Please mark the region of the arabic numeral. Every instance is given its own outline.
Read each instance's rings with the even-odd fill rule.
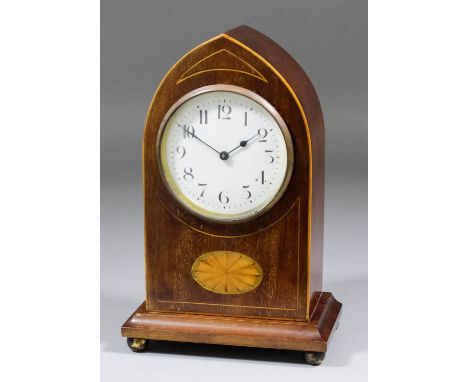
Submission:
[[[179,155],[179,159],[180,159],[184,158],[186,154],[186,150],[184,146],[177,146],[176,151],[180,156]]]
[[[193,126],[192,125],[186,126],[188,125],[183,125],[183,139],[190,138],[194,137],[195,133],[195,130]]]
[[[267,153],[269,158],[267,163],[274,163],[275,159],[273,155],[269,154],[273,152],[273,150],[265,150],[265,153]]]
[[[199,123],[202,124],[207,124],[208,122],[208,111],[206,110],[199,110]]]
[[[267,129],[263,128],[262,128],[258,130],[258,135],[262,138],[266,138],[268,134],[268,133]],[[259,140],[259,142],[267,142],[267,140],[265,139],[261,139],[263,140]]]
[[[218,105],[218,119],[231,119],[230,115],[232,111],[232,109],[230,105]]]
[[[199,197],[204,197],[204,193],[207,186],[207,184],[198,183],[198,186],[203,187],[202,190],[201,195],[200,193]]]
[[[258,135],[260,135],[260,137],[265,138],[267,137],[268,133],[267,129],[263,128],[262,128],[258,130]]]
[[[188,181],[192,181],[194,179],[193,170],[191,167],[186,167],[184,170],[184,174],[183,176],[184,180]]]
[[[261,180],[260,181],[262,185],[265,184],[265,174],[264,170],[262,170],[260,176],[255,180],[257,181]]]
[[[219,200],[222,204],[226,204],[229,203],[230,200],[228,196],[227,195],[223,195],[224,191],[221,191],[219,194],[218,198]]]
[[[244,198],[247,199],[251,198],[252,194],[249,190],[246,189],[250,187],[250,185],[244,185],[242,186],[245,191],[247,194],[248,195]]]

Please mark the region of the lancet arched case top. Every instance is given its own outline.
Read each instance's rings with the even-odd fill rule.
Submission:
[[[242,26],[210,39],[188,52],[169,70],[158,86],[148,111],[143,139],[143,177],[145,212],[146,301],[124,325],[121,333],[131,339],[129,343],[134,350],[144,345],[146,339],[161,339],[281,348],[325,352],[330,334],[336,327],[341,306],[330,293],[322,292],[323,209],[324,195],[324,132],[322,112],[316,93],[306,74],[292,57],[272,40],[251,28]],[[308,361],[313,363],[313,353],[308,353]],[[269,318],[260,324],[255,320]]]
[[[256,216],[255,224],[242,224],[241,233],[248,234],[269,226],[282,217],[296,200],[300,199],[302,210],[309,210],[315,198],[315,207],[320,214],[320,200],[323,196],[323,123],[321,109],[313,87],[303,71],[289,55],[284,59],[285,52],[275,44],[279,52],[272,52],[271,47],[265,46],[265,54],[259,49],[254,50],[242,41],[239,34],[260,36],[272,43],[267,37],[247,27],[242,27],[211,39],[194,49],[180,59],[169,71],[159,85],[149,109],[144,134],[144,156],[143,160],[145,195],[156,195],[167,210],[180,221],[194,228],[213,235],[228,236],[239,233],[239,227],[220,225],[220,221],[239,221]],[[166,126],[168,114],[183,100],[190,94],[212,85],[217,86],[226,85],[243,89],[269,105],[287,127],[286,142],[290,141],[287,163],[289,168],[284,179],[282,175],[273,179],[281,185],[275,189],[270,201],[268,197],[254,210],[233,218],[225,218],[220,210],[205,214],[204,207],[196,198],[196,191],[202,192],[206,180],[195,178],[189,194],[176,185],[178,179],[165,173],[162,164],[158,137]],[[212,186],[208,203],[218,200],[226,201],[229,196],[221,187]],[[254,179],[236,179],[240,189],[233,190],[240,195],[249,196],[241,187],[258,184]],[[184,173],[196,170],[189,165],[178,169],[182,176],[192,179],[192,175]],[[209,105],[214,108],[212,119],[218,118],[217,108],[223,105],[216,103]],[[232,149],[226,142],[223,146],[214,148],[220,152]],[[197,112],[192,115],[193,128],[197,129]],[[248,160],[243,153],[235,153],[238,160]],[[238,111],[237,122],[243,123],[243,113]],[[224,212],[231,206],[220,203],[220,207]],[[145,203],[151,203],[154,198],[145,198]],[[256,170],[262,176],[262,168],[257,166]],[[182,125],[179,129],[183,129],[184,122],[173,121]],[[190,131],[186,130],[186,137],[190,137]],[[238,196],[237,205],[243,202]],[[178,147],[181,152],[187,147]],[[251,125],[251,131],[258,131]],[[231,197],[229,205],[234,205]],[[191,123],[185,123],[187,129]],[[186,143],[193,143],[187,138]],[[270,150],[271,146],[263,149]]]

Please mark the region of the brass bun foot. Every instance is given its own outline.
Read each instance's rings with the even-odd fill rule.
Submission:
[[[321,364],[325,357],[326,353],[324,352],[304,352],[304,357],[307,363],[311,364],[309,365],[317,366]]]
[[[134,352],[142,352],[146,351],[148,347],[149,341],[145,339],[127,338],[127,343],[130,349]]]

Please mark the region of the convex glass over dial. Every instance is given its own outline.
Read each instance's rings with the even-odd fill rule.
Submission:
[[[182,98],[169,111],[163,122],[159,137],[159,151],[162,174],[168,188],[179,201],[192,212],[204,218],[217,221],[232,222],[249,219],[269,209],[279,199],[286,188],[292,171],[293,151],[290,134],[282,118],[271,105],[258,95],[245,89],[228,85],[213,85],[193,91]]]

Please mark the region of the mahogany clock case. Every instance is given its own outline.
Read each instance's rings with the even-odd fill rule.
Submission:
[[[122,335],[128,338],[183,341],[278,348],[321,352],[326,351],[331,334],[337,328],[341,305],[330,293],[322,292],[323,207],[324,199],[324,132],[322,112],[316,93],[306,74],[291,56],[269,38],[250,28],[244,26],[233,29],[202,44],[179,60],[160,83],[149,109],[144,133],[143,148],[143,170],[144,180],[146,300],[122,327]],[[288,186],[279,200],[269,211],[256,218],[240,224],[221,224],[203,219],[183,209],[164,184],[158,163],[157,137],[166,112],[181,98],[195,89],[218,84],[232,85],[250,90],[266,100],[276,109],[288,126],[294,148],[294,166]],[[263,280],[253,292],[233,295],[214,293],[203,288],[194,281],[190,269],[199,256],[207,252],[220,250],[238,252],[255,259],[263,268]]]

